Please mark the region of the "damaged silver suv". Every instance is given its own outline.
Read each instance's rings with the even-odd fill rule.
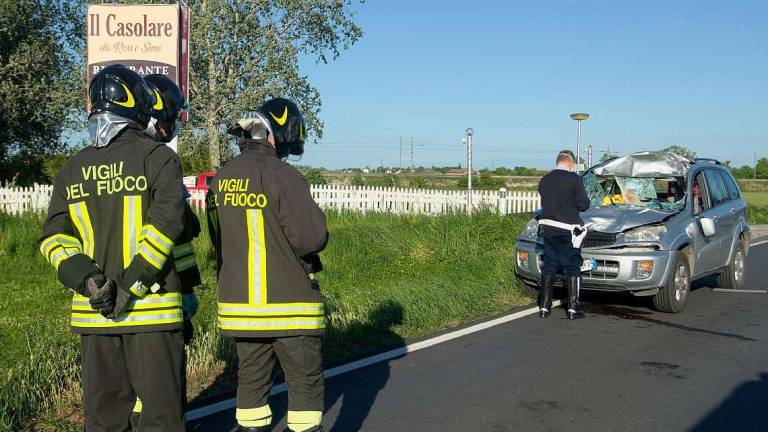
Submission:
[[[742,288],[750,239],[750,231],[746,219],[747,206],[734,179],[728,170],[715,160],[707,159],[690,160],[670,152],[640,152],[606,161],[591,168],[582,176],[592,207],[580,215],[590,230],[582,244],[582,255],[584,259],[582,288],[586,290],[624,292],[639,296],[653,296],[654,305],[658,311],[680,313],[686,306],[692,280],[714,274],[720,287],[734,289]],[[540,277],[542,245],[537,214],[516,241],[516,274],[531,295],[537,295]]]

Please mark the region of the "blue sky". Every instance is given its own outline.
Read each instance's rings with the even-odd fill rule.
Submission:
[[[320,144],[308,144],[302,164],[330,167],[357,166],[399,165],[399,138],[415,140],[415,165],[466,164],[461,139],[467,126],[475,128],[475,167],[524,165],[549,168],[558,149],[575,147],[576,124],[567,116],[573,112],[590,112],[591,118],[582,124],[582,147],[592,144],[597,155],[607,148],[621,153],[658,148],[673,144],[688,146],[702,156],[731,160],[737,165],[752,164],[753,153],[768,157],[768,1],[610,1],[430,1],[373,0],[353,6],[365,36],[333,63],[319,65],[306,61],[303,70],[322,94],[325,135]],[[410,164],[410,151],[403,151],[404,166]]]

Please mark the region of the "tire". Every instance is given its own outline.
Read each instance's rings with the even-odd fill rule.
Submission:
[[[539,289],[538,285],[533,285],[521,280],[520,280],[522,288],[524,295],[535,300],[538,298],[539,293]]]
[[[725,269],[723,273],[717,275],[717,283],[719,287],[726,289],[730,289],[734,290],[743,288],[744,284],[744,278],[746,267],[746,252],[743,244],[740,240],[735,249],[728,266]]]
[[[672,270],[666,283],[653,298],[653,302],[655,309],[661,312],[672,313],[681,313],[685,308],[687,304],[690,291],[691,274],[690,267],[687,255],[683,251],[678,251],[674,258]]]

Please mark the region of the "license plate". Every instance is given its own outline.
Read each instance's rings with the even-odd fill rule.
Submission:
[[[593,271],[597,269],[597,264],[595,259],[593,258],[583,259],[583,264],[580,271],[584,272],[589,271]]]

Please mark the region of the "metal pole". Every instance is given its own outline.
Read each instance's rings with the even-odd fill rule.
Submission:
[[[587,165],[588,168],[592,166],[593,164],[593,152],[592,145],[588,145],[587,148],[588,152]]]
[[[467,164],[468,172],[467,195],[467,212],[472,214],[473,208],[473,199],[472,176],[472,151],[473,129],[468,127],[466,131],[467,149]]]
[[[411,162],[411,171],[413,174],[414,170],[414,142],[412,136],[411,139]]]
[[[399,168],[401,172],[402,170],[402,147],[403,143],[402,141],[402,137],[400,137],[400,154],[399,152],[400,159]]]
[[[580,126],[581,120],[577,120],[577,145],[576,158],[577,160],[575,161],[576,167],[576,173],[580,175],[580,166],[579,162],[580,158]]]

